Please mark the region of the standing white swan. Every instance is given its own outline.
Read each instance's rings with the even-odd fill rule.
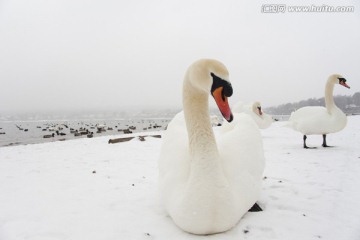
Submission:
[[[233,113],[245,113],[251,116],[252,118],[256,123],[260,129],[264,129],[269,128],[273,121],[274,121],[271,116],[267,114],[262,111],[261,103],[257,101],[250,105],[246,105],[242,102],[240,102],[236,103],[232,109]]]
[[[216,141],[210,120],[208,101],[209,93],[213,96],[226,121],[232,121],[233,117],[226,98],[232,96],[232,87],[228,80],[228,71],[223,64],[215,60],[204,59],[195,62],[187,70],[183,84],[183,105],[184,111],[176,115],[170,123],[163,137],[163,142],[159,162],[159,184],[161,197],[167,211],[177,226],[185,231],[195,234],[211,234],[226,231],[234,226],[240,219],[255,203],[259,199],[264,165],[264,158],[261,135],[254,122],[246,115],[236,118],[234,122],[228,129],[222,133]]]
[[[328,147],[326,140],[326,134],[333,133],[340,131],[346,126],[347,120],[346,116],[335,104],[333,98],[333,90],[335,84],[339,84],[345,87],[350,88],[346,83],[346,79],[338,74],[333,74],[328,78],[325,89],[325,102],[326,108],[319,106],[310,106],[301,108],[291,114],[288,122],[288,126],[299,132],[303,134],[303,148],[309,148],[306,144],[307,135],[323,135],[323,140],[322,147]]]

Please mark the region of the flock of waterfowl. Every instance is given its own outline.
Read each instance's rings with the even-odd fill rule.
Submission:
[[[163,135],[163,141],[159,159],[159,187],[162,201],[166,210],[177,226],[187,232],[195,234],[211,234],[227,231],[235,225],[248,210],[258,211],[262,209],[255,203],[259,198],[265,162],[262,139],[259,128],[265,128],[271,125],[272,118],[264,115],[258,102],[248,106],[241,104],[235,105],[232,112],[229,106],[228,99],[233,93],[233,89],[229,79],[228,69],[218,60],[203,59],[191,64],[185,75],[183,85],[183,112],[178,113],[169,124]],[[306,107],[298,110],[292,114],[288,122],[288,126],[304,135],[304,148],[308,148],[306,144],[306,136],[313,134],[323,134],[323,147],[327,147],[326,140],[326,134],[342,130],[346,124],[346,116],[334,103],[332,95],[334,85],[338,84],[350,88],[342,76],[335,74],[330,76],[327,82],[325,93],[326,107]],[[223,125],[214,133],[212,126],[212,119],[209,114],[208,108],[209,94],[213,97],[225,120]]]
[[[55,123],[45,122],[42,124],[39,122],[30,123],[26,122],[14,124],[16,128],[10,127],[4,129],[0,128],[0,135],[7,135],[5,129],[9,129],[10,135],[19,136],[17,137],[13,137],[9,136],[9,140],[14,139],[13,141],[8,141],[8,143],[3,146],[49,141],[61,141],[75,138],[84,137],[91,138],[95,136],[99,136],[121,134],[129,134],[137,132],[143,132],[164,129],[169,121],[165,119],[156,119],[154,120],[149,119],[145,120],[123,120],[118,122],[114,120],[104,120],[99,123],[94,123],[97,121],[90,121],[86,122],[80,121],[65,121],[63,122],[59,121]],[[27,138],[34,140],[29,142]]]

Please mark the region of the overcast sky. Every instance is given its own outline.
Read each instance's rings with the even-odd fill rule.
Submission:
[[[323,97],[326,78],[333,73],[340,73],[348,80],[351,90],[339,86],[335,87],[335,94],[351,95],[360,90],[360,4],[356,1],[321,1],[221,0],[184,0],[168,1],[164,0],[104,1],[76,0],[0,0],[0,112],[59,110],[118,110],[134,108],[181,107],[181,90],[184,73],[190,64],[200,58],[214,58],[220,60],[228,67],[235,94],[229,99],[230,103],[260,101],[264,107],[315,97]],[[301,5],[355,6],[355,11],[350,13],[261,13],[262,5],[271,3]]]

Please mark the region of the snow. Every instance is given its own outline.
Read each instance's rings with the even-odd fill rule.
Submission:
[[[302,240],[315,239],[338,240],[360,240],[360,210],[358,206],[360,199],[360,181],[358,175],[360,171],[360,116],[348,117],[348,125],[342,132],[328,135],[328,144],[336,147],[325,149],[321,147],[322,137],[314,135],[308,138],[308,145],[319,147],[315,149],[302,149],[302,135],[284,126],[285,122],[274,122],[270,128],[262,130],[266,160],[262,194],[259,203],[264,211],[260,212],[247,213],[234,228],[224,233],[206,236],[197,236],[186,233],[179,229],[165,213],[159,201],[157,189],[157,161],[161,145],[161,139],[149,137],[144,141],[140,141],[136,138],[128,142],[108,144],[108,139],[117,136],[111,136],[37,144],[6,147],[0,148],[0,240],[59,240],[84,239],[88,240],[149,239],[247,239],[262,240],[267,239]]]

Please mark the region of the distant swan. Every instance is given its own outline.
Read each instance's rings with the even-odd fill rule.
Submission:
[[[260,194],[264,164],[264,156],[261,136],[259,130],[251,119],[244,114],[237,115],[232,124],[227,125],[227,130],[222,132],[216,141],[211,125],[209,112],[208,99],[209,93],[213,96],[224,118],[230,122],[234,119],[226,99],[232,95],[232,87],[228,79],[228,71],[223,64],[215,60],[203,59],[192,64],[187,70],[183,84],[183,105],[184,111],[177,114],[169,124],[163,136],[163,141],[159,161],[159,185],[161,197],[167,211],[177,226],[185,231],[195,234],[212,234],[226,231],[235,226],[240,219],[255,203],[258,199]]]
[[[274,121],[271,116],[267,114],[262,111],[261,103],[257,101],[250,105],[245,105],[244,103],[240,102],[239,102],[233,106],[232,111],[235,113],[245,113],[251,116],[252,118],[256,123],[260,129],[265,129],[269,127],[272,123]]]
[[[310,106],[301,108],[291,114],[288,122],[288,126],[299,132],[303,134],[303,148],[309,148],[306,144],[307,135],[323,135],[323,147],[328,147],[326,140],[326,134],[333,133],[340,131],[346,126],[347,120],[346,116],[335,104],[333,98],[333,89],[335,84],[339,84],[345,87],[350,88],[346,83],[346,79],[341,76],[342,75],[334,74],[328,78],[325,89],[325,102],[326,108],[319,106]]]

